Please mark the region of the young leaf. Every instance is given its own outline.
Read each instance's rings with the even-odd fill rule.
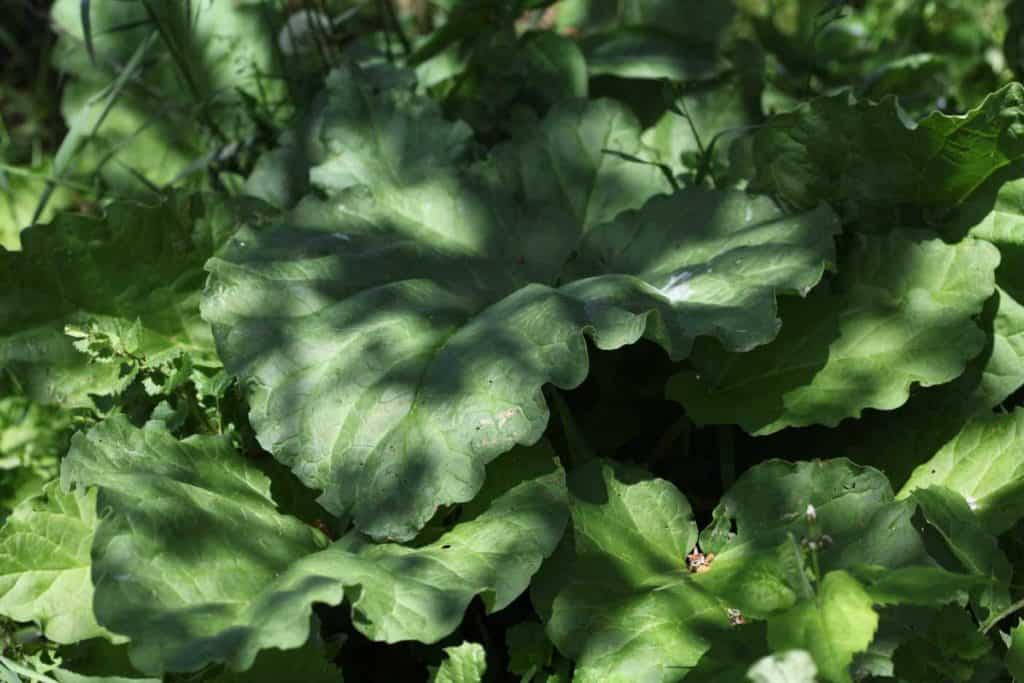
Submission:
[[[985,336],[974,320],[994,291],[994,273],[1000,255],[989,243],[973,240],[950,246],[938,240],[910,239],[898,232],[883,236],[859,236],[840,265],[840,274],[833,291],[821,287],[806,301],[794,301],[784,310],[782,334],[772,343],[745,355],[729,354],[705,344],[691,359],[697,370],[678,375],[669,382],[668,395],[683,403],[694,420],[703,423],[737,423],[753,434],[770,434],[786,427],[819,424],[834,426],[847,417],[858,417],[865,408],[892,410],[907,402],[912,385],[931,386],[955,380],[985,345]]]
[[[14,620],[37,623],[51,641],[67,644],[99,636],[124,641],[99,626],[93,614],[93,585],[90,574],[90,550],[97,524],[95,491],[62,491],[57,483],[49,483],[39,496],[25,501],[15,509],[0,532],[0,614]]]
[[[430,675],[430,683],[481,683],[486,670],[486,654],[481,644],[465,642],[458,646],[445,648],[446,658],[439,668],[433,670]]]
[[[281,229],[264,235],[241,233],[228,251],[208,262],[211,278],[203,304],[229,371],[242,377],[250,388],[252,420],[262,444],[309,486],[324,491],[321,502],[335,514],[352,514],[357,528],[377,538],[409,539],[441,505],[470,500],[482,484],[484,465],[517,444],[536,443],[549,420],[541,386],[576,387],[587,374],[586,334],[599,349],[615,349],[649,336],[676,358],[686,357],[695,337],[714,334],[732,349],[748,349],[772,339],[777,330],[774,299],[777,291],[805,291],[816,283],[833,252],[834,215],[824,206],[800,215],[784,215],[770,201],[737,193],[688,191],[657,198],[609,223],[600,224],[666,187],[659,171],[598,152],[606,146],[631,151],[640,144],[637,124],[624,109],[609,102],[557,105],[530,140],[514,144],[473,168],[458,163],[468,134],[461,125],[441,123],[435,107],[397,92],[375,93],[343,73],[336,87],[352,91],[329,108],[320,131],[330,156],[312,172],[329,199],[304,201]]]
[[[998,534],[1007,530],[1024,515],[1024,505],[1021,501],[1021,491],[1024,487],[1024,437],[1020,436],[1024,428],[1024,410],[1018,410],[1011,414],[978,416],[966,424],[959,434],[944,446],[928,461],[920,465],[911,475],[898,494],[901,498],[911,495],[915,489],[937,486],[943,486],[963,496],[989,533]]]
[[[650,478],[640,470],[597,459],[569,473],[569,487],[573,529],[533,583],[532,598],[553,642],[564,655],[577,661],[574,680],[583,683],[606,681],[618,683],[639,680],[679,681],[697,664],[709,646],[709,637],[729,628],[727,610],[693,581],[687,571],[686,556],[696,544],[697,531],[688,502],[671,483]]]
[[[768,618],[768,642],[775,650],[802,649],[810,652],[824,680],[833,683],[851,683],[849,668],[856,653],[866,650],[872,639],[878,624],[878,614],[873,610],[871,597],[853,577],[841,570],[826,574],[815,598],[801,602],[787,612]]]

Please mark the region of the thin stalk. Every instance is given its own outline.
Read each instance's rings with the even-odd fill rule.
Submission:
[[[732,428],[727,425],[718,427],[717,431],[721,472],[721,480],[723,491],[728,491],[732,486],[736,478],[735,448]]]
[[[684,458],[689,455],[691,440],[691,420],[684,414],[673,423],[661,436],[652,451],[648,464],[652,466],[661,461],[669,452],[672,446],[682,437],[683,441],[682,453]]]
[[[23,677],[27,680],[37,683],[59,683],[54,679],[22,666],[11,660],[0,655],[0,665],[6,668],[19,676]]]
[[[199,106],[199,114],[213,135],[223,142],[227,141],[227,137],[210,115],[204,103],[204,99],[185,58],[184,54],[180,52],[179,47],[167,31],[150,4],[150,0],[143,0],[143,4],[149,16],[184,80],[193,98]],[[188,22],[191,26],[191,15]]]
[[[412,51],[411,43],[403,30],[398,16],[391,0],[380,0],[380,3],[383,7],[388,20],[392,25],[396,35],[402,47],[403,55],[407,57]]]
[[[1003,610],[989,618],[989,619],[979,626],[980,633],[987,634],[999,622],[1024,608],[1024,598],[1015,602]]]
[[[59,186],[66,187],[81,192],[91,192],[93,188],[89,186],[71,181],[32,171],[0,162],[0,171],[13,175],[31,178],[53,183]]]
[[[78,113],[72,122],[68,132],[57,151],[53,163],[53,175],[60,180],[72,167],[72,163],[85,140],[96,135],[133,74],[139,67],[143,58],[155,40],[156,33],[153,33],[139,45],[126,66],[119,75],[104,97],[103,107],[88,133],[84,130],[86,125],[85,110]],[[31,223],[38,222],[56,186],[54,180],[49,180],[35,208]],[[87,108],[97,103],[99,94],[88,101]]]
[[[579,465],[595,458],[595,454],[585,438],[567,403],[559,390],[552,386],[547,392],[558,414],[563,427],[568,448],[567,461],[570,466]]]

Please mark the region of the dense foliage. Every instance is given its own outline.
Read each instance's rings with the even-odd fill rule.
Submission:
[[[0,289],[0,680],[69,683],[147,681],[725,682],[792,683],[1024,681],[1024,284],[1024,85],[1024,3],[1017,0],[447,0],[286,2],[274,0],[57,0],[42,20],[21,4],[0,32]]]

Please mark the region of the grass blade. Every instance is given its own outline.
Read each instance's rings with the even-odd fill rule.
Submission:
[[[91,0],[81,0],[80,5],[81,24],[82,24],[85,47],[91,62],[95,67],[96,61],[94,47],[92,38],[91,19],[90,8]]]

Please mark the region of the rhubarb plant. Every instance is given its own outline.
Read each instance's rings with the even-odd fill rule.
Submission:
[[[56,2],[51,9],[66,137],[30,167],[51,169],[22,188],[0,254],[0,672],[7,681],[511,681],[996,682],[1024,676],[1020,533],[1024,516],[1024,280],[1024,90],[1015,80],[1024,15],[1014,2],[636,2],[513,0],[352,3]]]

